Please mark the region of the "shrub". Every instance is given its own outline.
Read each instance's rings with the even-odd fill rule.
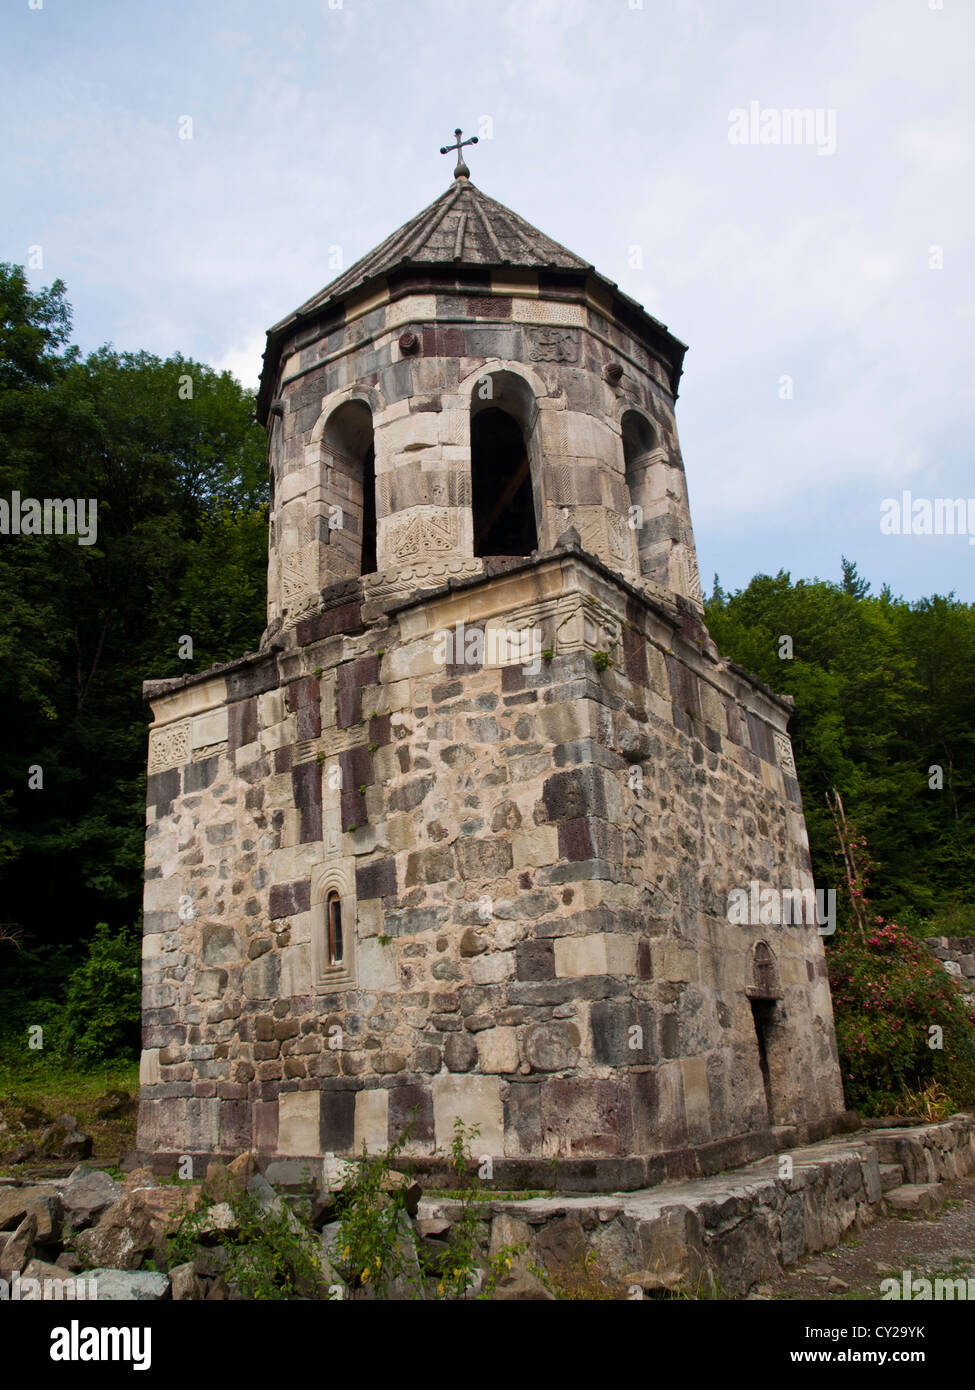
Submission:
[[[364,1143],[361,1161],[353,1165],[339,1198],[338,1228],[331,1256],[332,1264],[353,1290],[369,1286],[380,1300],[387,1298],[390,1284],[399,1278],[414,1287],[414,1297],[419,1298],[422,1279],[416,1259],[416,1251],[405,1210],[405,1194],[403,1188],[389,1185],[393,1162],[402,1152],[413,1128],[412,1121],[385,1151],[377,1155],[369,1155]]]
[[[975,1094],[975,1031],[958,986],[926,949],[903,927],[877,916],[864,940],[851,931],[834,938],[828,952],[828,970],[833,997],[838,1048],[848,1104],[866,1114],[890,1113],[901,1101],[906,1090],[924,1091],[931,1081],[937,1081],[956,1108],[969,1104]],[[929,1030],[941,1028],[941,1048],[930,1045],[939,1038]]]
[[[58,1046],[60,1051],[87,1064],[137,1054],[141,1039],[141,942],[137,931],[123,927],[114,935],[106,923],[99,923],[89,944],[86,956],[70,975],[67,985],[65,1003],[58,1028]]]
[[[272,1204],[263,1204],[252,1192],[231,1189],[223,1198],[233,1211],[235,1230],[220,1237],[228,1258],[225,1274],[231,1287],[247,1299],[258,1301],[324,1298],[327,1293],[319,1259],[319,1247],[315,1235],[295,1217],[281,1198]],[[212,1244],[212,1238],[207,1235],[209,1215],[216,1203],[206,1193],[197,1205],[184,1214],[168,1243],[166,1261],[170,1269],[199,1255],[201,1242]]]

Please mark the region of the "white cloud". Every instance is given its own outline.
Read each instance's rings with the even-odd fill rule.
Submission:
[[[266,332],[255,330],[241,343],[224,352],[213,365],[219,371],[229,371],[246,388],[256,390],[259,382],[262,364],[262,358],[266,343]]]

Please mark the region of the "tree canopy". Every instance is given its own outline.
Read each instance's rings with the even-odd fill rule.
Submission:
[[[0,545],[0,713],[5,736],[0,743],[0,886],[4,895],[0,921],[23,926],[32,937],[65,942],[88,936],[95,921],[134,922],[141,907],[147,708],[140,693],[143,679],[188,673],[255,647],[264,627],[267,548],[265,436],[254,420],[254,398],[229,375],[178,355],[166,359],[104,347],[86,357],[68,345],[71,317],[62,282],[32,292],[20,267],[0,264],[0,497],[95,499],[98,531],[93,545],[69,535],[1,535]]]
[[[793,696],[796,706],[790,725],[817,881],[828,887],[838,879],[832,819],[824,798],[833,786],[840,791],[850,817],[866,836],[877,864],[870,896],[883,914],[902,914],[910,908],[924,918],[972,901],[975,860],[975,606],[941,595],[910,603],[893,597],[887,585],[876,595],[844,557],[841,582],[792,580],[788,573],[756,576],[745,589],[727,596],[716,579],[705,618],[720,650],[779,692]]]

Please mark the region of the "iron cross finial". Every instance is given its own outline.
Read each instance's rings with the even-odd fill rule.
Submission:
[[[470,171],[461,154],[461,150],[464,146],[478,143],[478,137],[474,136],[466,140],[461,140],[462,130],[458,127],[455,131],[455,144],[441,147],[440,154],[446,154],[456,149],[457,155],[457,162],[454,172],[454,178],[469,178]]]

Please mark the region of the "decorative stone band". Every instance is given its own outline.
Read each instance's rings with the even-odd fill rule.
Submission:
[[[191,742],[191,721],[187,719],[150,732],[149,745],[148,772],[151,774],[180,766],[189,761],[192,755]]]
[[[788,775],[795,778],[797,774],[791,742],[787,735],[777,732],[773,732],[773,738],[779,767]]]

